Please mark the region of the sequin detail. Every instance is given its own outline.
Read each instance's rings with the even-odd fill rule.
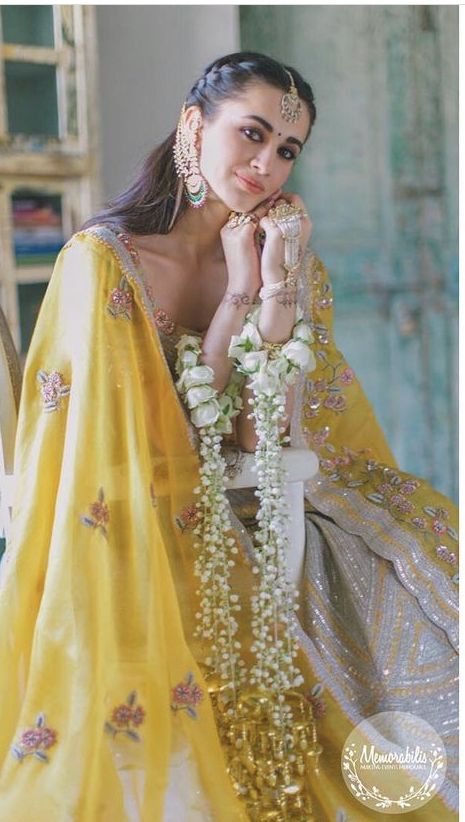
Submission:
[[[204,698],[203,690],[196,684],[192,673],[188,673],[183,681],[179,683],[172,689],[171,704],[171,709],[175,712],[180,710],[184,710],[193,718],[197,718],[196,708]]]
[[[62,399],[70,394],[70,385],[65,384],[63,376],[58,371],[53,371],[48,374],[44,370],[40,370],[37,374],[37,379],[41,384],[40,388],[44,410],[49,413],[58,410],[62,407]]]
[[[57,743],[58,732],[46,725],[46,716],[41,712],[37,717],[35,727],[29,728],[23,732],[18,742],[13,745],[11,749],[11,753],[17,760],[21,762],[28,756],[32,756],[44,763],[49,763],[49,758],[45,752]]]
[[[98,499],[90,505],[89,509],[90,513],[90,516],[81,515],[80,519],[81,523],[88,527],[95,529],[99,529],[106,538],[108,535],[106,526],[108,525],[110,518],[109,508],[105,502],[103,488],[100,488],[98,492]]]
[[[136,705],[137,697],[137,692],[133,691],[128,695],[126,703],[118,704],[112,711],[110,719],[105,722],[104,727],[105,732],[115,737],[120,733],[134,741],[141,742],[141,738],[135,729],[144,723],[146,712],[142,705]]]
[[[133,300],[133,295],[128,282],[125,276],[123,276],[120,281],[119,287],[112,290],[110,295],[110,299],[107,308],[107,312],[115,318],[120,317],[130,320],[132,316]]]

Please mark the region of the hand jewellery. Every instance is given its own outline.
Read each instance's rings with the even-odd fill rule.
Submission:
[[[229,215],[228,221],[226,224],[228,228],[232,229],[252,222],[256,225],[258,225],[259,221],[257,216],[253,214],[247,213],[237,213],[233,211]]]
[[[276,206],[269,210],[268,216],[272,223],[279,228],[284,239],[284,261],[283,266],[287,272],[286,283],[291,286],[298,284],[293,274],[299,266],[301,257],[300,241],[301,235],[301,218],[308,216],[302,209],[291,204],[281,199]]]

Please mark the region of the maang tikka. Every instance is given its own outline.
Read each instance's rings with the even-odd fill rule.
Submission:
[[[188,204],[197,209],[205,203],[208,191],[208,187],[207,183],[200,173],[199,166],[199,160],[195,144],[196,128],[193,136],[190,132],[185,123],[186,105],[184,102],[181,112],[177,127],[175,143],[173,148],[175,165],[178,176],[184,180],[185,194]]]
[[[294,123],[301,117],[302,111],[302,104],[299,98],[292,74],[286,69],[284,69],[290,78],[290,87],[288,92],[284,94],[281,100],[281,115],[287,122]]]

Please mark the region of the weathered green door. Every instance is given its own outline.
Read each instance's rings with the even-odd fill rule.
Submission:
[[[457,498],[457,401],[458,181],[458,8],[450,6],[241,6],[241,48],[264,52],[297,68],[313,87],[318,115],[311,139],[294,172],[291,185],[303,196],[313,221],[312,247],[329,268],[335,290],[336,340],[363,383],[401,468],[430,480],[434,486],[450,496]]]

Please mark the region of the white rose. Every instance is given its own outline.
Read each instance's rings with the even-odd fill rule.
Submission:
[[[246,353],[242,356],[241,365],[243,369],[250,373],[254,373],[257,371],[266,363],[267,357],[266,351],[253,351]]]
[[[186,401],[189,407],[192,408],[215,397],[217,391],[212,386],[206,385],[199,386],[195,386],[186,391]]]
[[[202,385],[213,382],[214,376],[213,369],[205,365],[199,365],[188,370],[184,377],[184,383],[186,390],[196,385]]]
[[[294,333],[294,338],[308,343],[313,343],[314,339],[312,332],[309,326],[303,323],[301,324],[299,323],[296,327]]]
[[[262,370],[256,374],[250,383],[250,387],[255,391],[261,392],[268,396],[271,396],[278,393],[280,381],[274,374]]]
[[[219,405],[216,399],[213,399],[198,406],[192,410],[191,415],[192,422],[195,426],[200,428],[211,425],[218,419],[220,412]]]
[[[188,349],[183,352],[180,358],[181,363],[184,367],[191,366],[195,365],[198,359],[198,353],[194,351]]]
[[[175,346],[180,356],[184,350],[189,347],[193,348],[196,351],[200,350],[200,342],[198,338],[191,335],[183,335],[179,341],[178,341]]]
[[[307,345],[299,341],[290,340],[283,348],[281,353],[288,358],[293,364],[302,369],[307,368],[310,358],[311,353]]]

